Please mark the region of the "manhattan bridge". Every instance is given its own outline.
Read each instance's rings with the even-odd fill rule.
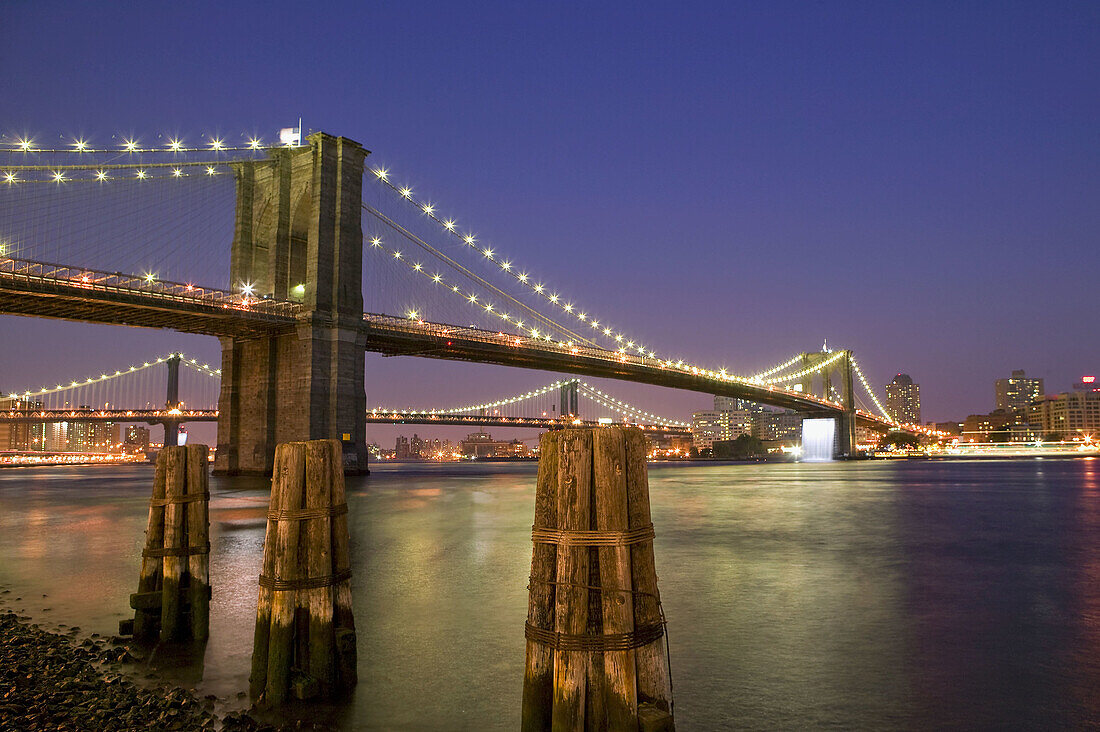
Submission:
[[[851,350],[804,351],[754,374],[736,374],[669,352],[626,331],[521,265],[522,253],[500,251],[381,166],[367,165],[368,151],[350,139],[317,133],[276,145],[252,138],[235,143],[210,135],[197,144],[164,137],[153,144],[127,138],[102,147],[80,138],[43,146],[28,138],[0,139],[0,313],[167,330],[219,337],[222,363],[211,365],[173,353],[57,385],[37,385],[7,395],[33,407],[21,412],[0,412],[0,420],[82,420],[164,423],[167,441],[183,421],[217,421],[216,470],[229,474],[270,472],[278,442],[326,438],[341,440],[347,472],[367,471],[366,426],[370,423],[455,424],[543,427],[621,421],[668,434],[686,434],[687,425],[632,406],[582,380],[601,377],[724,396],[836,420],[836,455],[853,453],[856,429],[921,431],[918,425],[898,425],[872,390]],[[475,404],[404,407],[366,404],[365,352],[492,364],[570,375],[517,395],[484,395]],[[163,363],[167,375],[150,375]]]

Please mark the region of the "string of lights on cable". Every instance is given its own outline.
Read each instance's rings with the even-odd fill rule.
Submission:
[[[48,395],[107,381],[131,374],[136,373],[165,362],[175,356],[179,357],[181,363],[199,372],[212,377],[220,378],[221,369],[213,369],[207,363],[200,364],[197,359],[187,357],[181,353],[176,353],[143,362],[139,365],[132,365],[125,369],[116,370],[112,373],[105,373],[79,380],[75,380],[68,384],[59,384],[54,387],[44,386],[40,389],[9,393],[9,397],[15,399]]]

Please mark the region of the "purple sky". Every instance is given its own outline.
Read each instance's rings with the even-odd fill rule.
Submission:
[[[0,134],[105,136],[115,131],[265,133],[297,122],[361,141],[385,165],[574,299],[671,353],[742,372],[762,369],[794,352],[829,345],[852,348],[878,389],[900,370],[921,384],[925,419],[959,418],[993,408],[992,380],[1018,367],[1045,378],[1051,393],[1100,368],[1096,251],[1100,232],[1100,82],[1100,6],[1094,3],[635,3],[614,9],[590,3],[353,3],[331,13],[299,3],[185,3],[110,10],[93,3],[19,2],[6,5],[0,32]],[[0,389],[83,375],[177,347],[216,361],[215,339],[0,316]],[[556,377],[534,372],[368,355],[368,402],[441,407],[533,388]],[[707,396],[612,382],[613,393],[654,411],[682,415],[708,405]],[[371,430],[389,443],[392,430]]]

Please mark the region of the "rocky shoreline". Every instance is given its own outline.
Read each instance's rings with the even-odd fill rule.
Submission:
[[[8,610],[0,609],[0,732],[32,732],[62,730],[91,730],[105,732],[142,729],[155,730],[217,730],[259,732],[299,729],[303,726],[277,726],[260,721],[245,712],[232,712],[219,717],[214,711],[215,697],[197,698],[186,689],[166,684],[151,688],[134,683],[126,673],[128,666],[136,661],[121,638],[103,638],[95,634],[80,640],[80,628],[68,628],[64,634],[48,630]]]

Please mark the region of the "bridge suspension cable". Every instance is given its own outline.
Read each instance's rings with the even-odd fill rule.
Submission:
[[[188,146],[180,137],[170,137],[163,147],[144,146],[137,137],[128,137],[116,148],[94,147],[86,137],[74,136],[68,147],[48,148],[38,146],[33,139],[28,137],[18,138],[13,142],[0,140],[0,152],[20,153],[92,155],[97,154],[138,154],[212,152],[262,152],[273,146],[266,146],[260,137],[241,135],[248,138],[246,145],[229,145],[223,137],[207,136],[207,141],[199,146]],[[297,147],[301,145],[281,144],[276,147]]]
[[[893,423],[898,424],[897,420],[885,407],[880,401],[872,389],[855,359],[851,358],[851,364],[859,380],[875,405],[888,421]]]
[[[660,356],[640,343],[629,339],[626,334],[606,325],[601,328],[601,321],[575,305],[506,259],[502,258],[488,246],[479,247],[477,237],[472,232],[462,233],[454,219],[440,217],[436,212],[436,206],[417,197],[409,186],[399,187],[391,181],[389,172],[381,167],[371,168],[375,180],[436,224],[446,233],[456,238],[466,247],[479,252],[485,260],[494,264],[504,273],[550,304],[587,325],[598,334],[613,341],[620,353],[633,352],[663,361],[670,366],[674,360]],[[594,344],[592,340],[552,319],[546,317],[472,272],[372,207],[364,203],[364,209],[477,282],[526,310],[546,325],[550,324],[580,342]],[[738,380],[759,381],[797,363],[799,356],[766,371],[750,376],[728,375]],[[509,314],[497,314],[506,322],[513,322]],[[477,301],[464,294],[471,304],[477,305]],[[456,294],[462,294],[460,290],[455,290]]]
[[[556,381],[539,388],[505,398],[472,405],[446,408],[418,409],[395,409],[380,407],[371,410],[371,414],[408,414],[412,415],[461,414],[471,412],[479,412],[511,405],[524,401],[540,397],[573,383],[578,384],[578,395],[589,399],[617,413],[624,413],[650,420],[654,423],[687,428],[686,422],[664,418],[614,398],[588,383],[573,379]]]
[[[465,276],[529,313],[531,317],[548,328],[559,330],[582,342],[595,346],[594,342],[556,322],[507,293],[473,272],[373,207],[363,203],[363,209],[404,237]],[[469,304],[481,307],[489,314],[494,314],[501,319],[522,328],[523,322],[502,311],[494,312],[492,303],[478,303],[476,293],[465,294],[457,286],[451,285],[452,292],[467,300]],[[369,241],[373,249],[383,249],[418,273],[428,276],[419,263],[403,259],[403,255],[400,250],[384,247],[380,237],[371,237]],[[429,277],[436,284],[445,284],[441,275],[437,273]]]
[[[180,363],[201,374],[214,378],[220,378],[221,370],[212,368],[208,364],[200,363],[197,359],[188,357],[180,352],[162,356],[143,362],[139,365],[132,365],[127,368],[116,370],[112,373],[102,373],[98,376],[93,376],[52,387],[44,386],[40,389],[9,393],[9,399],[24,399],[32,397],[47,396],[70,390],[81,389],[92,385],[101,384],[137,373],[164,363],[177,356],[180,358]]]
[[[625,334],[606,325],[601,329],[599,319],[592,317],[543,283],[535,280],[526,272],[518,268],[509,260],[500,258],[491,247],[482,247],[478,250],[477,237],[472,233],[461,234],[454,219],[443,219],[436,215],[434,205],[416,197],[409,187],[398,187],[390,181],[388,170],[379,167],[371,169],[377,181],[418,209],[426,216],[440,226],[446,233],[455,237],[466,246],[477,251],[488,261],[493,263],[502,271],[548,303],[560,309],[563,313],[574,317],[600,334],[622,345],[628,338]],[[639,343],[630,349],[642,354],[656,355]]]

